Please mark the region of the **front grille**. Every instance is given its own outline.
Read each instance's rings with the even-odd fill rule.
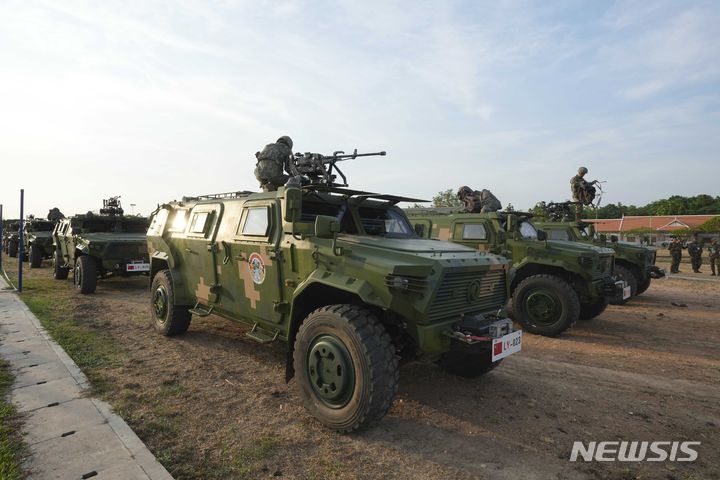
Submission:
[[[446,272],[428,310],[428,317],[431,322],[465,313],[494,310],[504,306],[507,300],[506,289],[506,274],[504,269],[482,271]],[[470,292],[471,285],[479,294],[475,299]]]
[[[144,244],[112,244],[107,247],[105,253],[105,257],[116,259],[148,259],[148,252],[147,245],[143,243]]]

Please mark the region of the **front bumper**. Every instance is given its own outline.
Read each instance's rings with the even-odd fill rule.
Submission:
[[[601,285],[601,294],[606,297],[610,300],[623,300],[623,294],[624,288],[628,286],[626,281],[620,280],[615,280],[612,278],[608,278],[603,281]]]
[[[654,265],[653,265],[646,268],[646,271],[650,277],[650,278],[655,279],[659,279],[665,277],[666,273],[665,270]]]
[[[516,331],[513,326],[513,322],[508,318],[491,318],[480,316],[467,316],[459,323],[453,326],[453,330],[442,332],[452,339],[451,346],[451,350],[471,354],[479,354],[486,353],[492,349],[493,341],[499,339]]]
[[[106,272],[110,272],[114,275],[128,276],[137,275],[148,275],[150,266],[149,261],[146,259],[131,260],[124,259],[120,260],[102,260],[102,267]]]

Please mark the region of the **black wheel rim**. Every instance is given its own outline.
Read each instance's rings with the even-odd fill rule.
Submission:
[[[525,299],[524,305],[526,313],[533,322],[548,325],[554,324],[560,317],[562,313],[562,305],[560,299],[551,291],[543,289],[537,289],[529,293]]]
[[[341,408],[348,404],[352,397],[355,385],[355,374],[351,356],[343,342],[333,335],[322,335],[315,338],[311,344],[308,352],[307,373],[314,392],[319,400],[330,408]]]
[[[153,293],[153,309],[156,319],[161,323],[165,323],[167,315],[168,309],[168,294],[166,289],[163,285],[159,285]]]

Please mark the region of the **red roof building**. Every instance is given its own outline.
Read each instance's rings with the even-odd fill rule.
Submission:
[[[660,216],[627,216],[617,219],[585,219],[586,222],[590,222],[595,224],[595,230],[600,233],[613,234],[619,234],[620,237],[631,242],[636,241],[635,236],[638,230],[656,231],[655,240],[664,240],[674,231],[683,229],[696,227],[720,215],[662,215]]]

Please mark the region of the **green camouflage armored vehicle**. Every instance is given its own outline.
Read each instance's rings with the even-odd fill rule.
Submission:
[[[124,216],[118,200],[114,198],[104,201],[105,205],[99,214],[88,213],[60,220],[53,229],[53,274],[55,279],[64,280],[72,269],[74,284],[80,293],[86,294],[95,292],[97,280],[112,276],[125,276],[148,275],[150,268],[147,249],[146,234],[149,222],[148,218],[132,216]]]
[[[614,252],[610,249],[573,242],[546,241],[543,231],[538,232],[530,220],[532,215],[518,212],[465,213],[449,208],[428,209],[420,208],[407,210],[411,222],[419,236],[447,240],[507,257],[512,263],[509,273],[514,318],[529,332],[547,336],[556,336],[570,327],[579,319],[592,319],[604,311],[610,298],[623,295],[625,284],[612,278]]]
[[[522,331],[515,331],[503,311],[507,298],[507,260],[458,245],[418,238],[397,203],[417,200],[340,188],[335,185],[303,185],[269,192],[221,194],[187,198],[162,205],[152,216],[148,234],[151,268],[151,312],[153,325],[163,335],[181,334],[188,329],[192,315],[205,316],[212,313],[252,326],[247,335],[258,342],[287,341],[286,379],[296,378],[299,394],[310,413],[331,429],[346,432],[362,428],[385,415],[398,388],[398,361],[420,358],[436,361],[451,373],[471,377],[485,373],[497,365],[503,357],[520,350]]]
[[[18,234],[21,222],[17,219],[10,219],[6,220],[3,220],[3,228],[2,247],[4,252],[13,258],[18,256],[19,246],[19,234]]]
[[[39,268],[43,259],[48,259],[52,258],[53,248],[53,239],[52,234],[54,226],[53,222],[42,219],[29,218],[24,224],[23,240],[24,244],[25,260],[29,259],[31,268]]]
[[[612,248],[615,252],[614,276],[618,279],[623,280],[630,286],[631,296],[640,295],[648,289],[652,279],[657,279],[665,276],[665,271],[655,265],[656,259],[656,249],[617,241],[617,236],[612,235],[609,243],[604,235],[596,237],[593,225],[585,222],[536,222],[535,225],[545,231],[549,240],[555,240],[581,242],[599,246]],[[618,299],[610,303],[625,303],[630,297],[624,300]]]

